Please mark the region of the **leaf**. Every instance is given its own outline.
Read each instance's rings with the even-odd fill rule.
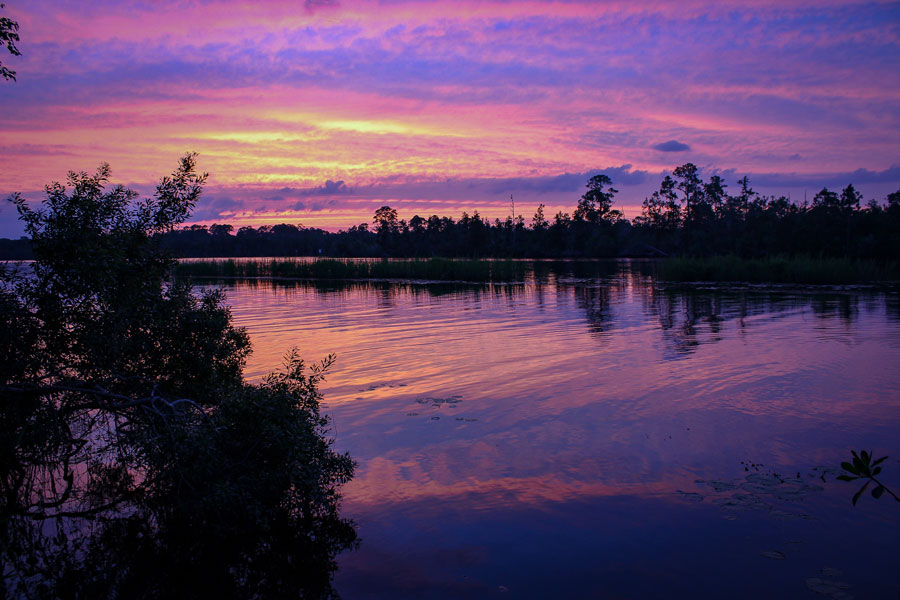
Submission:
[[[848,462],[842,462],[841,465],[842,468],[847,471],[856,474],[858,474],[858,472],[852,464]]]
[[[870,456],[867,452],[863,450],[860,454],[861,454],[861,459],[864,464],[869,462],[870,460]]]
[[[870,481],[866,481],[864,485],[860,489],[853,497],[852,502],[853,506],[855,506],[858,500],[869,485]]]
[[[837,479],[843,481],[853,481],[857,479],[859,479],[859,477],[855,477],[847,475],[841,475],[837,476]]]
[[[881,497],[885,490],[884,486],[880,486],[872,490],[872,497],[877,499]]]
[[[878,465],[879,464],[888,458],[888,456],[884,456],[872,462],[872,466]]]
[[[882,470],[882,468],[881,467],[877,467],[873,470],[872,475],[874,476],[878,475]]]

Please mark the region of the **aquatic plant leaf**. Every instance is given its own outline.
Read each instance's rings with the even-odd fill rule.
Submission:
[[[873,476],[877,475],[881,472],[882,468],[881,467],[877,467],[873,470],[872,474]]]
[[[855,467],[851,463],[847,462],[841,462],[841,467],[845,470],[855,474],[859,474]]]
[[[805,583],[807,588],[817,593],[835,598],[846,598],[851,597],[843,591],[850,588],[850,585],[844,582],[821,579],[822,578],[808,578]]]
[[[879,464],[888,458],[888,456],[884,456],[872,462],[872,466],[878,465]]]
[[[858,500],[864,492],[868,486],[870,482],[866,481],[865,483],[859,491],[853,496],[852,503],[855,506]]]
[[[873,490],[872,491],[872,497],[877,499],[881,497],[884,492],[885,488],[883,486],[879,486]]]

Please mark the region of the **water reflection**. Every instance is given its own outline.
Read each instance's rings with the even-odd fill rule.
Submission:
[[[362,547],[343,559],[337,587],[349,597],[446,597],[494,595],[503,587],[524,597],[612,595],[639,597],[682,595],[748,597],[796,597],[823,567],[840,568],[852,580],[854,594],[884,595],[900,582],[888,568],[900,521],[887,503],[869,503],[864,512],[849,513],[843,487],[792,499],[776,510],[814,518],[783,520],[768,511],[748,511],[729,521],[697,481],[736,481],[746,477],[742,461],[761,463],[774,472],[808,475],[815,466],[839,464],[849,448],[867,446],[894,457],[900,455],[896,434],[900,419],[900,305],[895,291],[743,286],[669,286],[653,280],[644,263],[579,262],[539,263],[526,281],[513,284],[470,285],[364,282],[259,282],[226,286],[237,322],[248,327],[254,346],[249,375],[270,371],[283,349],[296,344],[310,360],[336,351],[339,363],[323,389],[338,445],[359,460],[358,475],[346,488],[346,513],[359,523]],[[763,552],[782,552],[791,567],[775,571]],[[846,544],[868,549],[857,556],[844,556]],[[699,503],[679,492],[706,496]],[[698,582],[696,573],[717,573]]]
[[[615,317],[610,310],[610,302],[626,302],[639,298],[648,314],[658,317],[662,329],[682,329],[689,338],[693,336],[699,323],[708,323],[713,333],[719,321],[744,318],[751,315],[810,309],[814,315],[826,319],[836,317],[851,323],[857,316],[859,304],[864,303],[867,311],[884,310],[892,320],[900,320],[900,292],[892,288],[871,288],[843,289],[826,287],[754,286],[666,284],[653,280],[647,261],[537,261],[524,282],[500,283],[420,282],[376,280],[205,279],[200,282],[205,286],[285,292],[294,291],[313,292],[323,298],[337,294],[355,297],[377,295],[381,306],[394,306],[394,299],[411,296],[417,298],[465,297],[477,301],[486,297],[502,297],[512,301],[525,294],[532,296],[536,306],[545,306],[547,294],[571,293],[585,314],[590,328],[598,333],[614,324]]]

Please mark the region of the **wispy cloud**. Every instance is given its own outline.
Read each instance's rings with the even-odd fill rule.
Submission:
[[[5,12],[21,23],[23,57],[15,57],[18,82],[4,85],[0,105],[5,162],[0,178],[0,193],[36,189],[74,169],[90,170],[107,160],[121,179],[148,186],[185,151],[199,151],[202,168],[211,172],[211,188],[254,191],[256,201],[242,193],[229,196],[249,213],[318,209],[321,220],[361,209],[367,193],[377,201],[396,199],[426,208],[432,200],[450,209],[512,193],[535,199],[578,192],[583,175],[611,165],[630,165],[620,177],[649,179],[687,158],[706,168],[765,174],[792,170],[784,185],[859,172],[900,181],[893,168],[900,160],[900,17],[893,2],[844,0],[679,1],[453,2],[243,2],[199,0],[164,4],[105,0],[84,4],[36,0],[8,4]]]

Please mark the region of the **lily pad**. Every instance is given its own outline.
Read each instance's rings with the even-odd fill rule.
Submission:
[[[851,587],[848,583],[818,578],[808,578],[805,582],[807,588],[819,594],[831,597],[836,600],[852,600],[853,597],[845,591]]]
[[[754,494],[764,494],[773,493],[774,491],[772,486],[768,485],[757,484],[748,482],[741,484],[740,488],[746,491],[750,492]]]
[[[730,491],[738,488],[737,484],[731,482],[716,480],[711,480],[706,483],[710,487],[716,492]]]
[[[745,509],[745,506],[743,505],[737,500],[731,497],[724,498],[717,498],[711,501],[723,508],[734,509]]]
[[[430,404],[434,406],[438,406],[446,404],[451,405],[456,404],[462,402],[462,400],[456,397],[445,398],[427,397],[422,398],[417,398],[415,401],[420,404]]]
[[[722,492],[737,489],[738,485],[737,483],[719,480],[707,480],[697,479],[694,483],[708,487],[717,492]]]
[[[805,485],[806,483],[803,479],[794,477],[795,478],[785,478],[782,482],[786,484],[801,485]]]
[[[769,512],[771,516],[777,519],[783,520],[787,520],[800,519],[801,515],[778,509],[774,509]]]
[[[741,506],[751,510],[763,510],[767,511],[771,509],[772,505],[764,501],[756,495],[750,494],[735,494],[731,497],[741,505]]]
[[[704,496],[698,493],[692,492],[686,492],[681,490],[677,490],[677,492],[681,497],[694,502],[703,502]]]
[[[749,475],[745,478],[748,483],[757,485],[768,486],[774,486],[783,483],[782,479],[774,475],[758,473],[754,473]]]

